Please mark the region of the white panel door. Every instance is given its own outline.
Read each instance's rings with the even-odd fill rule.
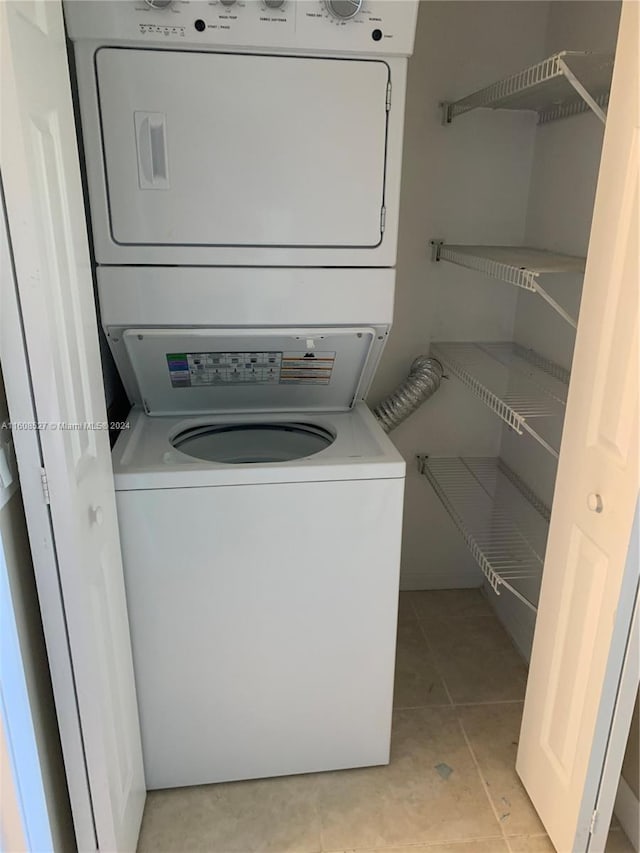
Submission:
[[[381,61],[236,55],[178,51],[105,48],[98,50],[95,60],[112,240],[122,245],[313,247],[375,247],[381,243],[384,190],[389,66]]]
[[[517,769],[557,851],[585,851],[588,841],[624,657],[638,581],[638,565],[625,566],[639,485],[638,460],[638,288],[638,182],[639,176],[638,3],[626,2],[623,6],[617,57],[596,199],[569,398],[517,762]]]
[[[91,427],[106,422],[89,257],[61,7],[59,1],[2,2],[2,115],[1,162],[10,235],[42,453],[48,484],[51,517],[75,688],[63,701],[78,704],[86,768],[98,848],[107,851],[135,850],[145,796],[139,729],[107,431]]]

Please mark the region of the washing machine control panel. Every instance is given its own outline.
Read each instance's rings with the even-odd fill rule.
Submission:
[[[70,39],[132,44],[138,43],[172,47],[177,44],[196,49],[200,47],[260,51],[290,51],[306,53],[364,54],[409,56],[413,49],[418,0],[270,0],[122,0],[65,0],[65,15]]]
[[[325,4],[328,10],[333,16],[339,20],[350,20],[356,17],[362,7],[362,0],[325,0]]]

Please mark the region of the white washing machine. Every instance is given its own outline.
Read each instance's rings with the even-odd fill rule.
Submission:
[[[392,270],[146,268],[101,268],[98,273],[103,325],[135,409],[114,450],[114,470],[147,782],[149,789],[388,763],[389,756],[402,511],[405,464],[362,400],[381,354],[392,319],[394,274]]]
[[[405,464],[363,402],[392,322],[407,55],[413,51],[417,0],[66,0],[65,17],[74,49],[102,323],[134,411],[113,452],[114,471],[147,783],[154,788],[381,764],[389,757],[403,491]]]
[[[145,264],[393,267],[396,254],[407,55],[413,50],[418,0],[84,0],[65,0],[65,18],[74,47],[96,259],[101,264]]]

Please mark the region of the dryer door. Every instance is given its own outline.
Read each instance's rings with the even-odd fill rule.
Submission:
[[[101,48],[95,56],[111,230],[114,241],[122,245],[262,247],[375,247],[381,243],[381,218],[384,196],[389,68],[383,61],[221,54],[184,51]]]

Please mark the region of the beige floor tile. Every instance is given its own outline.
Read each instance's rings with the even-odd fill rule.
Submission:
[[[439,676],[418,622],[414,619],[398,626],[394,696],[394,708],[408,708],[450,704],[445,688]]]
[[[556,849],[546,835],[541,836],[525,837],[509,837],[509,843],[512,853],[571,853],[571,851],[556,851]],[[609,834],[605,849],[605,853],[635,853],[625,834],[620,830],[612,830]]]
[[[416,618],[415,610],[412,603],[415,593],[408,591],[401,591],[399,595],[398,614],[398,624],[401,625],[409,622],[413,622]]]
[[[455,703],[496,702],[523,699],[526,687],[527,669],[521,657],[512,644],[508,635],[491,612],[479,610],[468,622],[461,621],[456,625],[453,619],[451,626],[434,631],[427,621],[420,621],[434,656],[439,671]]]
[[[524,661],[478,589],[415,592],[412,601],[440,672],[455,703],[503,701],[524,699],[527,671]]]
[[[508,853],[508,849],[502,838],[498,837],[487,840],[477,840],[465,842],[430,845],[413,845],[401,847],[369,848],[353,848],[335,853]]]
[[[479,619],[484,620],[488,614],[492,616],[491,608],[481,593],[480,589],[454,589],[452,590],[438,590],[416,591],[412,593],[411,601],[418,618],[425,621],[430,635],[436,635],[454,629],[462,628],[467,629]]]
[[[389,766],[322,774],[319,778],[319,799],[324,850],[342,850],[361,847],[397,846],[430,842],[439,843],[497,836],[499,829],[453,711],[446,708],[430,708],[407,711],[396,711],[394,715],[391,762]],[[445,765],[453,769],[446,780],[436,769],[445,770]]]
[[[539,836],[509,837],[509,843],[512,853],[556,853],[555,849],[546,835],[537,835]]]
[[[253,853],[258,850],[273,853],[315,853],[321,849],[320,824],[317,806],[317,776],[310,775],[241,782],[150,792],[147,799],[138,851],[142,853],[186,853],[191,850],[212,853]]]
[[[620,828],[610,830],[605,850],[605,853],[635,853],[634,849],[624,831]]]
[[[458,708],[459,715],[487,786],[489,793],[506,835],[522,835],[544,833],[544,828],[515,771],[515,765],[523,705],[516,703]]]

